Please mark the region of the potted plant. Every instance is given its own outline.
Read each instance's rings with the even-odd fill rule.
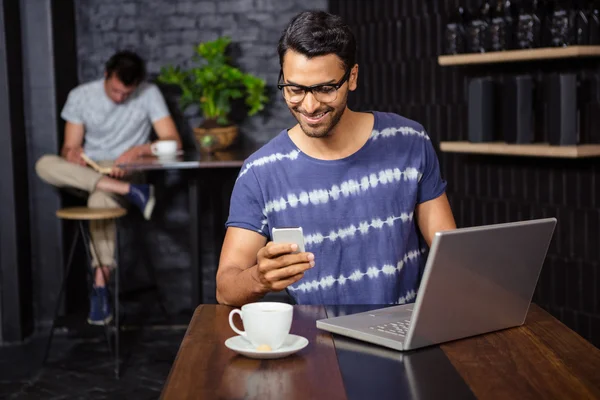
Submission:
[[[237,126],[230,121],[229,116],[233,99],[243,99],[247,108],[245,113],[249,116],[254,115],[263,109],[268,99],[265,93],[266,84],[264,80],[251,74],[245,73],[230,64],[230,58],[225,54],[227,48],[231,41],[230,37],[221,37],[213,41],[203,42],[196,46],[193,58],[194,64],[191,68],[183,69],[178,66],[166,66],[161,69],[158,79],[162,83],[178,85],[182,92],[179,105],[184,109],[193,104],[198,104],[204,119],[199,127],[193,128],[196,138],[200,144],[201,149],[208,151],[222,150],[233,143],[238,131]]]

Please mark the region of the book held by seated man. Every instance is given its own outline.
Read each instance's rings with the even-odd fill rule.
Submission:
[[[102,174],[109,174],[113,171],[111,166],[102,166],[90,158],[84,153],[82,153],[81,156],[84,161],[92,168],[98,172]]]

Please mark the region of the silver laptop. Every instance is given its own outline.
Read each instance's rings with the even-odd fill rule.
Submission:
[[[384,308],[367,312],[319,320],[316,328],[402,351],[409,350],[503,329],[522,325],[527,314],[557,220],[553,218],[466,228],[436,233],[428,257],[415,303]]]

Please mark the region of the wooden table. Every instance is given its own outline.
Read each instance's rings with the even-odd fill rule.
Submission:
[[[178,169],[201,169],[224,168],[240,168],[247,157],[256,150],[255,146],[250,148],[235,148],[230,150],[211,153],[199,153],[196,151],[187,151],[183,154],[170,158],[159,158],[155,156],[150,156],[142,157],[127,163],[116,165],[119,167],[131,171]]]
[[[195,312],[164,387],[162,395],[164,399],[345,399],[445,399],[449,398],[514,399],[585,399],[600,398],[600,351],[539,307],[532,305],[524,326],[403,353],[318,330],[314,324],[317,319],[372,309],[377,306],[295,306],[291,333],[306,337],[310,344],[298,353],[283,359],[269,360],[255,360],[238,355],[224,346],[224,341],[234,335],[226,321],[231,307],[216,305],[200,305]]]
[[[192,294],[191,303],[192,309],[203,302],[203,283],[202,252],[203,244],[202,231],[200,222],[202,217],[202,206],[205,202],[211,200],[206,198],[202,199],[200,195],[201,187],[211,187],[210,191],[206,189],[205,194],[217,193],[224,196],[230,195],[231,187],[223,188],[223,180],[214,176],[214,170],[230,169],[239,170],[246,158],[255,151],[256,147],[234,148],[230,150],[208,154],[195,151],[187,151],[183,154],[170,159],[162,159],[152,156],[140,158],[128,163],[117,165],[123,169],[130,172],[164,171],[169,170],[186,170],[187,174],[190,223],[190,246]],[[215,239],[223,235],[224,220],[217,220],[214,225],[219,225],[216,234],[212,235]],[[213,201],[219,208],[218,213],[222,215],[223,199],[219,198]],[[221,243],[217,243],[219,249]],[[222,217],[218,214],[217,219]]]

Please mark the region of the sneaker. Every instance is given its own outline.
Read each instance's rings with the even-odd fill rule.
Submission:
[[[154,189],[153,185],[141,184],[131,184],[129,193],[126,196],[127,199],[138,207],[146,220],[150,219],[154,208],[155,202]]]
[[[90,312],[87,320],[90,325],[107,325],[113,318],[107,291],[106,287],[94,287],[90,297]]]

